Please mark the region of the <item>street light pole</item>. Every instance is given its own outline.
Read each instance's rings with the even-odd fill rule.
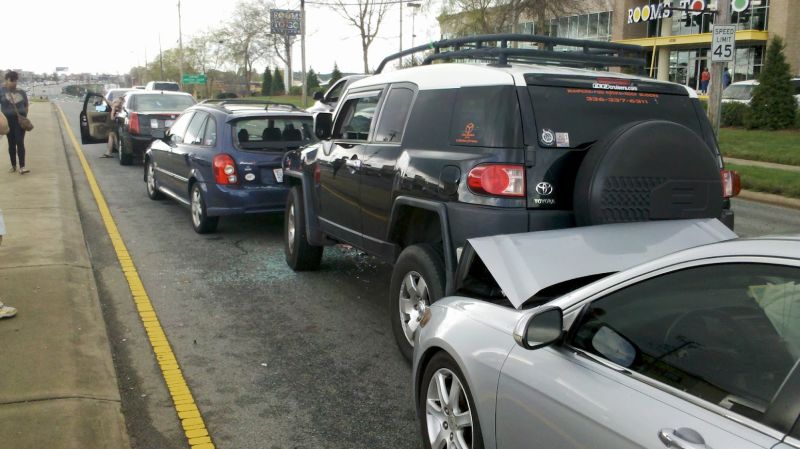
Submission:
[[[412,36],[411,47],[413,48],[415,45],[415,18],[417,10],[419,9],[421,5],[420,3],[413,2],[409,2],[405,4],[412,9]]]
[[[301,54],[302,76],[302,97],[301,99],[304,109],[307,105],[307,84],[306,63],[305,40],[306,31],[305,12],[305,0],[301,0]]]
[[[399,42],[399,52],[402,52],[403,48],[403,5],[402,0],[399,4],[400,10],[399,29],[400,27]]]
[[[183,74],[184,76],[183,67],[183,56],[182,31],[181,8],[181,0],[179,0],[177,5],[178,9],[178,15],[179,37],[179,66],[180,78],[178,81],[182,89],[183,87]]]

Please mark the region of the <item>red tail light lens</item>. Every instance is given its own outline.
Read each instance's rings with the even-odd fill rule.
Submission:
[[[238,183],[237,169],[236,168],[234,159],[230,155],[222,153],[215,156],[213,160],[213,170],[216,183],[220,185],[230,185]]]
[[[139,134],[140,132],[139,114],[135,112],[132,112],[130,116],[129,123],[129,133],[134,134]]]
[[[469,172],[467,182],[468,186],[472,192],[485,195],[513,197],[525,197],[525,187],[524,166],[515,164],[484,164],[475,167]]]
[[[739,174],[735,171],[731,170],[721,170],[721,178],[724,198],[729,198],[737,196],[741,190],[741,182]]]

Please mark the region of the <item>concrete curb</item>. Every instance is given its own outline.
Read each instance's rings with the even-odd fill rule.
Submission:
[[[800,166],[787,165],[769,162],[748,160],[728,157],[723,159],[727,163],[749,166],[782,170],[800,173]]]
[[[744,190],[743,189],[737,198],[753,201],[775,205],[788,208],[800,210],[800,199],[795,199],[773,194]]]

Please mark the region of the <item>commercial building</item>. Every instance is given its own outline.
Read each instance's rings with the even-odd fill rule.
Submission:
[[[792,22],[800,16],[800,0],[581,0],[576,6],[574,13],[540,19],[521,17],[516,28],[517,32],[583,39],[592,39],[640,45],[646,49],[648,74],[655,78],[681,83],[698,89],[702,70],[710,64],[711,26],[714,21],[714,13],[688,13],[673,11],[666,7],[687,8],[705,6],[712,10],[716,8],[716,1],[730,1],[739,12],[733,12],[732,23],[737,24],[735,60],[728,65],[734,81],[753,79],[759,74],[764,62],[768,40],[775,35],[783,37],[787,45],[785,53],[793,73],[800,76],[800,27]],[[453,23],[458,21],[460,14],[440,17],[443,36],[454,33]],[[507,26],[502,31],[511,31],[511,26]]]

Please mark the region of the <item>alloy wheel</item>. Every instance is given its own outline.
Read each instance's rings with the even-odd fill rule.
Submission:
[[[202,219],[203,210],[201,193],[198,187],[192,190],[191,201],[191,211],[193,223],[195,227],[199,227],[201,223]]]
[[[409,344],[413,347],[414,343],[414,335],[419,326],[419,318],[426,306],[430,304],[429,289],[425,280],[417,271],[410,271],[405,276],[402,283],[399,294],[399,312],[401,325],[406,338]]]
[[[289,251],[293,252],[294,248],[295,238],[296,233],[295,218],[295,211],[294,204],[290,204],[288,213],[287,228],[287,238]]]
[[[425,408],[428,438],[432,449],[473,449],[473,418],[470,404],[464,387],[457,375],[452,371],[446,368],[441,368],[434,373],[428,385]]]
[[[148,191],[148,194],[153,195],[156,190],[154,175],[154,170],[153,163],[149,161],[147,171],[147,179],[146,183]]]

